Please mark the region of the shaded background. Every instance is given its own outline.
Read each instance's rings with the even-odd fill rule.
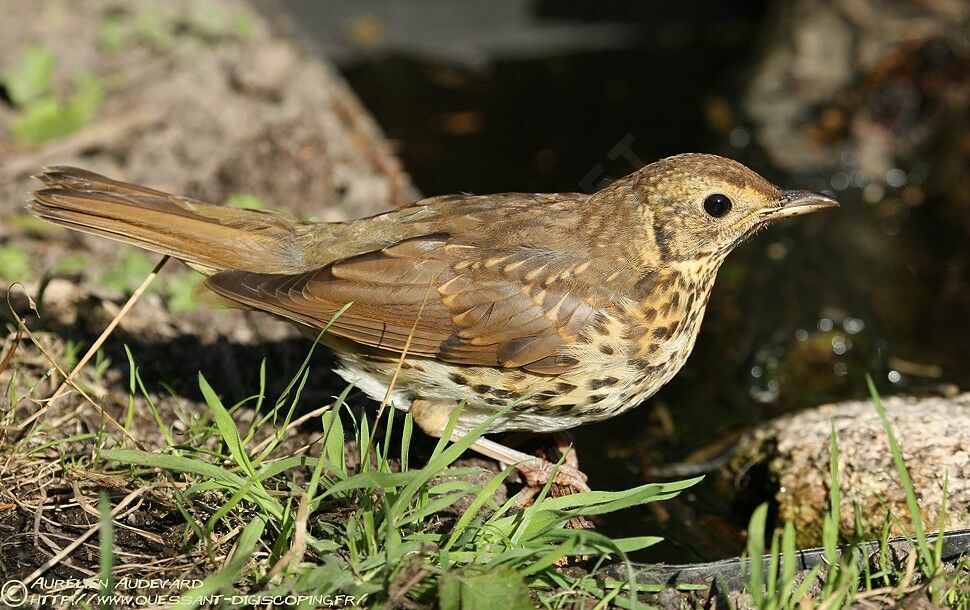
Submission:
[[[583,469],[600,485],[618,489],[642,482],[654,464],[712,457],[720,443],[755,423],[799,408],[866,395],[864,375],[870,372],[883,393],[952,393],[970,383],[970,252],[967,9],[958,3],[876,2],[568,2],[512,0],[488,3],[436,0],[415,3],[288,0],[285,4],[310,42],[333,59],[396,146],[406,168],[423,193],[584,190],[662,156],[689,151],[714,152],[741,160],[782,186],[832,191],[844,205],[839,211],[777,225],[731,255],[721,271],[695,351],[681,373],[643,407],[611,421],[575,430]],[[739,533],[765,485],[755,476],[745,481],[710,480],[669,513],[631,513],[604,524],[608,534],[631,534],[659,525],[675,542],[650,557],[680,561],[734,554],[742,548]]]

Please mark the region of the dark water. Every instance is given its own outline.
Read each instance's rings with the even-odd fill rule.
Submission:
[[[884,394],[937,392],[943,384],[970,387],[970,324],[970,250],[966,230],[953,221],[948,201],[895,197],[907,184],[918,190],[933,168],[916,167],[894,178],[884,197],[863,198],[861,187],[836,189],[843,206],[837,211],[780,223],[734,252],[720,273],[703,327],[691,358],[680,374],[642,407],[614,420],[574,430],[582,466],[596,487],[618,489],[647,481],[651,465],[679,462],[762,421],[819,403],[866,397],[864,375],[870,372]],[[681,37],[605,50],[561,53],[547,57],[497,59],[480,69],[394,52],[374,53],[343,64],[342,71],[389,136],[399,142],[403,162],[425,195],[455,192],[574,191],[611,176],[620,176],[655,158],[686,151],[716,152],[740,159],[784,187],[844,188],[842,176],[785,176],[767,164],[734,114],[765,8],[738,5],[732,14],[692,21]],[[743,545],[742,530],[754,505],[764,499],[768,486],[755,479],[742,491],[713,472],[703,484],[674,502],[609,518],[600,528],[611,535],[661,533],[669,540],[638,559],[683,562],[738,555]]]

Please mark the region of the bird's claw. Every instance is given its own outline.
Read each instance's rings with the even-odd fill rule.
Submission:
[[[561,488],[556,495],[566,495],[570,493],[576,493],[590,491],[590,487],[586,484],[587,476],[577,468],[564,464],[557,465],[545,460],[536,460],[535,462],[518,465],[518,469],[524,478],[526,486],[520,493],[518,504],[523,507],[529,505],[533,499],[548,482],[554,473],[553,484]]]

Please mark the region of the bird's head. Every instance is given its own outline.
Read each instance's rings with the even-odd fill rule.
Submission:
[[[778,219],[802,215],[839,205],[833,198],[811,192],[782,190],[742,164],[720,156],[705,154],[682,154],[660,160],[644,167],[627,178],[627,184],[638,201],[647,225],[646,232],[652,236],[661,257],[669,260],[713,257],[720,259],[757,230]]]

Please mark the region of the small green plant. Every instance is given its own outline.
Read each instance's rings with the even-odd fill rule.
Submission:
[[[50,275],[63,274],[74,274],[82,272],[89,268],[90,262],[87,256],[83,254],[75,252],[70,252],[60,257],[53,263],[48,272]]]
[[[11,72],[4,76],[3,80],[10,98],[15,105],[22,107],[46,96],[50,93],[55,62],[54,55],[47,49],[39,45],[30,45],[25,50],[19,65]]]
[[[116,264],[109,267],[96,278],[98,283],[115,289],[121,292],[131,292],[143,281],[144,277],[152,272],[155,264],[144,251],[134,249],[126,249],[122,259]]]
[[[2,246],[0,249],[0,278],[4,283],[21,282],[28,280],[31,276],[32,271],[29,259],[26,253],[20,248],[9,246]]]
[[[97,46],[102,50],[111,53],[116,53],[122,51],[130,45],[134,37],[134,31],[126,22],[122,17],[109,17],[102,20],[98,25],[95,36]]]
[[[94,77],[84,74],[77,74],[73,80],[73,92],[65,97],[54,94],[52,82],[55,58],[49,50],[35,45],[27,48],[18,67],[2,79],[20,113],[12,122],[10,129],[15,141],[23,145],[38,145],[70,134],[89,124],[96,116],[103,98],[103,89]]]
[[[99,581],[105,583],[100,591],[101,595],[110,595],[113,589],[114,543],[114,533],[110,502],[106,493],[102,491],[99,495],[100,528],[99,533],[100,568]]]
[[[191,311],[196,309],[197,305],[195,297],[202,284],[203,278],[199,275],[195,273],[184,273],[180,274],[171,274],[166,277],[165,290],[168,296],[168,305],[171,310],[175,312]]]
[[[249,16],[226,10],[211,2],[201,1],[192,3],[190,14],[180,15],[164,9],[164,5],[147,3],[136,6],[135,15],[111,15],[99,21],[95,36],[98,47],[107,53],[118,53],[133,45],[141,43],[159,52],[168,52],[183,48],[193,48],[195,43],[231,38],[242,40],[250,36],[254,27],[253,21]]]

